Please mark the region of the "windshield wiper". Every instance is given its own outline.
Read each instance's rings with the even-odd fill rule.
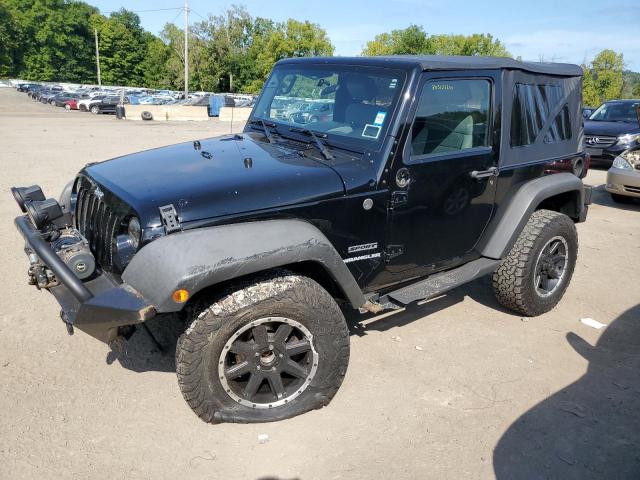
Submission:
[[[274,144],[276,143],[275,139],[274,139],[272,134],[269,129],[269,127],[275,127],[275,124],[267,124],[264,120],[260,119],[256,119],[258,120],[252,120],[249,122],[253,125],[261,125],[263,129],[265,137],[266,137],[269,142],[269,143]]]
[[[294,127],[289,129],[290,131],[300,133],[311,137],[314,141],[317,147],[325,158],[325,159],[330,160],[334,159],[334,157],[326,145],[319,140],[318,136],[325,138],[328,136],[325,134],[317,134],[313,131],[308,129]]]

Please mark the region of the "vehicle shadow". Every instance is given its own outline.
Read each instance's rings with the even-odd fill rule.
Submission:
[[[139,327],[128,340],[113,342],[105,360],[108,365],[117,363],[124,368],[139,373],[148,371],[175,372],[175,348],[178,338],[186,326],[178,319],[171,316],[165,317],[159,316],[147,322],[148,330]],[[348,307],[343,310],[351,335],[364,336],[369,331],[385,331],[402,326],[450,307],[464,300],[467,296],[480,303],[493,309],[513,314],[498,304],[493,295],[491,284],[491,277],[488,276],[459,287],[429,301],[413,303],[398,312],[386,311],[381,315],[363,314]]]
[[[494,450],[493,461],[496,478],[509,480],[546,478],[561,479],[640,479],[640,374],[640,304],[624,313],[608,326],[594,348],[575,333],[567,333],[567,340],[577,353],[589,361],[587,373],[575,382],[541,402],[516,420],[503,435]]]
[[[604,189],[604,185],[598,185],[593,188],[592,193],[592,203],[594,204],[630,211],[640,211],[640,199],[629,197],[629,203],[618,203],[614,201],[609,193]]]

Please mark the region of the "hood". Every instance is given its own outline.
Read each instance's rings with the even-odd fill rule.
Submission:
[[[85,167],[85,173],[132,207],[140,217],[144,225],[160,224],[158,207],[173,203],[181,223],[320,200],[344,195],[343,179],[330,167],[310,158],[300,156],[293,150],[258,140],[245,133],[241,136],[221,137],[163,147],[120,157]]]
[[[636,122],[618,122],[585,120],[584,125],[584,134],[589,135],[616,136],[632,133],[640,133],[640,125]]]

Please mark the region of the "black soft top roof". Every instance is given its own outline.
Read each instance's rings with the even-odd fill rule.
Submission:
[[[574,77],[583,75],[582,67],[573,64],[540,62],[524,62],[504,57],[476,56],[403,55],[395,56],[359,57],[299,57],[280,60],[277,64],[297,64],[301,63],[318,64],[334,64],[408,68],[420,68],[424,70],[476,70],[499,69],[520,70],[533,73]]]

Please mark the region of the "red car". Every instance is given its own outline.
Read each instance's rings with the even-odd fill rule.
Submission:
[[[67,110],[78,110],[78,99],[71,99],[64,102],[64,108]]]
[[[580,157],[576,157],[572,159],[561,160],[552,162],[546,163],[544,173],[547,174],[551,174],[563,172],[569,172],[582,179],[586,176],[591,164],[591,158],[590,154],[586,153],[584,158]]]

